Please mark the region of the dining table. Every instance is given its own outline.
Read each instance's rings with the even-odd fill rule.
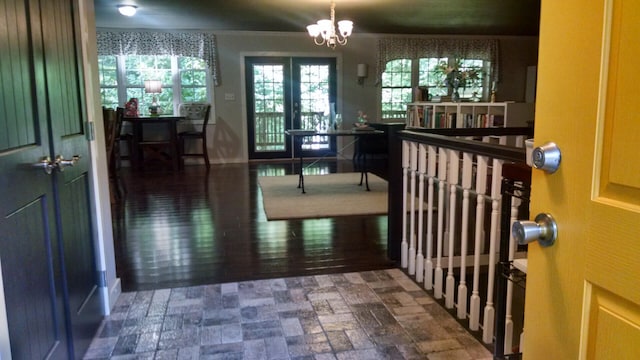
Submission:
[[[300,150],[303,137],[325,136],[330,137],[354,137],[357,148],[360,148],[359,144],[362,139],[380,136],[386,134],[382,131],[366,127],[368,128],[356,128],[348,130],[317,131],[313,130],[295,129],[285,130],[285,134],[290,136],[294,139],[295,147]],[[370,191],[368,179],[367,163],[366,152],[363,152],[358,159],[354,159],[357,166],[356,170],[360,173],[360,187],[364,183],[366,191]],[[298,151],[300,169],[299,173],[298,186],[303,194],[306,193],[304,182],[304,151]]]
[[[177,126],[178,122],[185,119],[185,116],[163,115],[157,116],[146,116],[124,117],[123,122],[131,124],[132,130],[132,135],[131,164],[134,169],[139,170],[143,168],[145,160],[144,157],[146,147],[155,153],[159,155],[158,158],[169,161],[173,171],[178,171],[180,167],[180,156],[179,143],[177,133]],[[144,131],[146,127],[153,124],[162,126],[155,126],[161,128],[164,136],[161,138],[151,138],[145,137]],[[160,149],[166,149],[169,153],[160,152]],[[168,159],[165,159],[165,155],[168,155]]]

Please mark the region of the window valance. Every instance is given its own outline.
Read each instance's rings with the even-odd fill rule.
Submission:
[[[492,39],[452,39],[430,38],[385,38],[378,41],[378,55],[377,70],[378,80],[380,80],[385,69],[387,62],[398,59],[415,59],[431,57],[451,57],[469,59],[477,59],[486,61],[490,61],[492,81],[498,81],[499,51],[499,44],[498,40]]]
[[[203,59],[206,63],[210,70],[214,85],[218,86],[220,82],[218,65],[216,39],[214,34],[206,33],[187,32],[181,33],[133,31],[97,31],[97,47],[98,55],[161,55],[184,56],[195,57]]]

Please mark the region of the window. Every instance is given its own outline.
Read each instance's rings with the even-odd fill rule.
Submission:
[[[102,106],[109,108],[116,108],[120,102],[118,99],[118,84],[117,61],[116,56],[100,56],[98,60],[99,74],[101,98]]]
[[[206,65],[203,59],[188,57],[166,56],[100,56],[98,60],[102,105],[111,108],[125,104],[130,98],[138,98],[140,106],[139,110],[141,115],[149,115],[149,106],[155,98],[161,110],[161,114],[171,115],[176,113],[180,102],[209,102],[211,87]],[[144,80],[160,80],[162,84],[162,91],[158,94],[145,93]]]
[[[446,76],[446,71],[448,67],[448,58],[424,58],[419,60],[419,73],[418,86],[423,86],[428,88],[428,91],[431,96],[444,96],[448,95],[448,89],[445,82]]]
[[[446,58],[422,58],[415,61],[411,59],[398,59],[387,62],[385,70],[382,75],[381,106],[383,119],[398,118],[404,118],[406,111],[406,104],[416,99],[414,89],[419,88],[426,88],[431,99],[451,96],[453,92],[452,81],[455,75],[459,94],[462,101],[479,101],[483,99],[487,99],[489,95],[488,76],[490,65],[488,61],[469,59],[458,59]]]
[[[393,60],[388,62],[385,71],[382,75],[382,118],[397,118],[404,117],[406,112],[406,104],[412,100],[412,61],[408,59]]]

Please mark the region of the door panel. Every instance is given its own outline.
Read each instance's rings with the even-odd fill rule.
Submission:
[[[291,106],[290,66],[288,58],[257,58],[247,57],[245,61],[245,74],[247,94],[247,121],[249,152],[249,159],[287,158],[291,156],[291,146],[286,140],[284,130],[291,128],[292,119]]]
[[[543,249],[536,245],[529,245],[529,260],[526,293],[524,359],[640,359],[640,293],[636,284],[640,276],[640,244],[637,240],[637,229],[640,222],[640,175],[636,149],[640,138],[640,129],[634,105],[640,94],[637,84],[640,78],[637,68],[640,46],[634,39],[640,31],[640,5],[637,1],[605,0],[589,2],[571,0],[560,2],[542,2],[535,131],[535,146],[551,141],[556,142],[563,153],[559,171],[551,175],[534,170],[532,181],[531,213],[550,212],[558,222],[558,240],[553,247]]]
[[[90,218],[91,210],[89,201],[90,197],[90,181],[88,173],[83,173],[67,182],[59,184],[61,214],[62,218],[62,243],[64,251],[66,278],[66,286],[68,290],[69,313],[75,354],[80,359],[88,347],[102,319],[101,301],[99,296],[94,244],[92,240],[92,231]]]
[[[298,156],[299,149],[293,149],[292,139],[284,135],[286,129],[312,129],[325,132],[329,126],[330,104],[336,103],[336,58],[300,58],[278,57],[246,57],[245,62],[245,75],[246,79],[249,159],[291,158]],[[335,138],[318,136],[304,138],[302,149],[306,156],[320,156],[335,154]]]
[[[64,323],[64,312],[60,283],[52,280],[60,277],[59,263],[55,259],[54,241],[48,230],[51,219],[51,200],[48,195],[44,195],[21,207],[12,213],[6,214],[0,225],[2,257],[2,273],[4,285],[8,324],[11,332],[11,346],[14,359],[45,359],[50,353],[54,358],[67,359],[66,338]]]
[[[68,298],[68,306],[75,357],[80,359],[86,350],[102,318],[101,303],[97,289],[98,279],[90,206],[91,193],[89,175],[89,146],[84,128],[83,87],[82,69],[79,60],[81,56],[75,44],[80,42],[75,31],[77,27],[72,8],[73,2],[69,0],[43,2],[43,13],[53,15],[43,17],[42,23],[44,48],[46,59],[45,65],[47,81],[47,92],[50,104],[49,110],[52,133],[51,134],[55,156],[63,156],[66,160],[79,155],[79,161],[73,166],[54,173],[54,188],[57,194],[57,220],[60,225],[58,236],[61,240]]]
[[[293,90],[293,102],[296,116],[294,120],[294,128],[311,129],[318,131],[327,131],[330,126],[330,116],[336,112],[336,92],[335,59],[317,58],[293,58],[292,86]],[[305,157],[335,155],[336,145],[336,138],[323,136],[303,137],[299,149],[294,149],[294,156],[298,156],[298,151],[302,151]]]
[[[9,9],[5,15],[7,22],[29,31],[17,32],[11,27],[0,27],[0,37],[3,41],[3,58],[0,75],[3,88],[0,105],[0,128],[11,129],[5,137],[0,137],[0,206],[2,217],[0,221],[0,251],[9,337],[13,358],[45,358],[52,347],[51,358],[81,358],[102,319],[101,301],[98,297],[96,263],[92,224],[88,142],[84,129],[82,71],[76,46],[75,19],[76,0],[50,0],[44,1],[0,0],[0,8]],[[54,158],[60,154],[68,159],[77,154],[81,160],[74,166],[46,173],[43,169],[32,165],[44,157]],[[11,52],[5,51],[5,43]],[[28,328],[28,337],[23,333]]]
[[[50,140],[44,76],[41,34],[38,20],[40,13],[38,1],[27,2],[20,0],[0,0],[0,8],[5,9],[6,26],[0,26],[0,38],[3,44],[0,74],[3,89],[0,104],[0,128],[4,129],[0,144],[0,252],[9,337],[13,359],[40,359],[49,356],[62,359],[69,358],[64,305],[64,292],[55,218],[55,196],[52,185],[52,176],[31,165],[50,155]]]

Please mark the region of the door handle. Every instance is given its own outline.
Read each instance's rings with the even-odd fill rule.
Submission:
[[[531,155],[531,159],[529,159],[535,169],[539,169],[551,174],[557,171],[560,165],[561,159],[561,152],[559,148],[554,142],[549,142],[533,149]]]
[[[64,168],[69,167],[73,167],[79,161],[81,157],[78,155],[73,155],[71,159],[67,160],[61,155],[57,155],[54,166],[61,172],[64,171]]]
[[[52,162],[50,157],[46,156],[36,163],[35,162],[32,166],[34,167],[41,168],[45,171],[46,174],[50,175],[53,171],[53,170],[57,165],[53,162]]]
[[[537,215],[534,221],[522,220],[514,222],[512,226],[512,234],[515,240],[521,245],[525,245],[537,240],[542,247],[547,247],[553,245],[557,237],[557,225],[553,217],[550,214],[542,213]]]

